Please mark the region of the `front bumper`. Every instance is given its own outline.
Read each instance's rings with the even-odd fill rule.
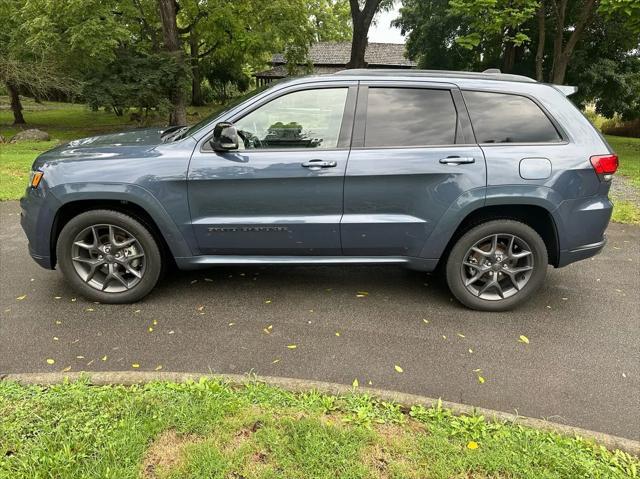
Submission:
[[[34,260],[38,264],[44,268],[51,269],[55,269],[55,261],[52,256],[52,233],[56,212],[59,207],[59,203],[53,195],[47,194],[45,189],[41,186],[37,189],[28,188],[24,196],[20,199],[21,213],[21,225],[27,237],[29,254]]]

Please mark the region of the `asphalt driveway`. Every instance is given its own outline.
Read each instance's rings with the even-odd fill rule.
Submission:
[[[640,440],[640,228],[612,224],[607,249],[596,258],[558,270],[550,270],[546,286],[534,299],[516,312],[493,314],[468,311],[454,301],[439,278],[392,267],[227,267],[197,272],[172,274],[141,304],[118,306],[95,304],[76,296],[58,272],[41,270],[27,255],[26,240],[19,226],[19,208],[16,202],[0,203],[0,373],[92,370],[152,370],[227,373],[239,373],[304,378],[350,384],[357,378],[361,385],[425,395],[554,421]]]

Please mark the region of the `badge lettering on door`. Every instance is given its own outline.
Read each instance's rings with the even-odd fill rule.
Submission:
[[[212,233],[223,232],[285,232],[289,231],[287,227],[283,226],[220,226],[216,226],[212,227],[208,227],[208,232]]]

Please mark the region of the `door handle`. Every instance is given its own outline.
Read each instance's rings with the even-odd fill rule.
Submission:
[[[312,159],[311,161],[305,162],[301,164],[302,167],[315,169],[326,168],[337,167],[337,161],[326,161],[319,159]]]
[[[448,156],[450,157],[443,158],[438,161],[442,164],[450,164],[454,165],[465,164],[470,164],[475,162],[475,158],[473,157]]]

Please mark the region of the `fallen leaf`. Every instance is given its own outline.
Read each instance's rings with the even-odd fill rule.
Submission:
[[[55,296],[54,299],[57,300],[61,299],[61,297],[59,296]]]
[[[192,280],[190,283],[191,285],[192,283],[192,285],[197,283],[198,282],[197,278],[196,280]]]
[[[265,300],[264,303],[267,304],[269,304],[273,302],[270,300]]]
[[[157,371],[161,370],[163,366],[161,365],[159,365],[153,370]]]
[[[71,302],[75,302],[78,300],[75,298],[71,298]]]
[[[63,323],[60,321],[60,320],[57,320],[56,319],[55,324],[59,325]]]
[[[153,332],[153,327],[148,327],[148,332]]]
[[[478,376],[478,380],[479,384],[484,384],[485,382],[485,378],[479,375]]]
[[[101,359],[102,361],[106,361],[108,358],[107,354],[106,356],[105,354]]]
[[[296,349],[297,347],[297,345],[295,344],[291,344],[287,345],[287,348],[290,349]]]
[[[172,335],[173,333],[174,335],[175,331],[171,330],[167,332],[169,333],[168,334]]]
[[[20,301],[25,299],[27,297],[26,293],[25,295],[18,296],[16,299],[16,300]]]
[[[135,310],[134,313],[135,314],[137,314],[141,312],[141,310],[137,309],[139,310]]]
[[[467,337],[463,334],[459,333],[457,333],[457,337],[458,336],[461,338],[465,338]]]
[[[86,311],[88,312],[92,312],[95,310],[92,308],[86,308]]]
[[[209,278],[204,278],[204,281],[207,282],[213,282],[213,279]]]
[[[53,339],[54,341],[58,341],[60,339],[58,337],[54,336]]]
[[[77,358],[75,359],[84,359],[85,357],[81,355],[79,355],[75,357]]]
[[[56,360],[52,359],[48,358],[50,359],[46,359],[47,364],[52,365],[56,362],[54,361]]]
[[[526,344],[529,344],[529,340],[526,336],[522,335],[520,335],[519,338],[519,342]]]
[[[357,388],[359,385],[358,379],[357,378],[353,380],[352,385],[355,388]]]
[[[469,441],[467,445],[467,448],[473,450],[478,449],[479,447],[478,443],[474,441]]]
[[[196,308],[198,312],[199,311],[203,311],[204,309],[204,307],[205,306],[201,305]]]
[[[157,325],[158,324],[157,320],[154,319],[152,322],[153,325]]]
[[[137,363],[133,363],[131,366],[133,367],[131,368],[138,368],[141,366]]]
[[[276,360],[275,358],[272,362],[272,364],[275,364],[279,362],[280,360],[278,357]]]
[[[447,338],[447,336],[446,335],[442,335],[442,337],[445,341]]]
[[[231,322],[227,324],[229,325],[227,326],[233,326],[237,323],[233,322]]]
[[[340,337],[340,332],[337,332],[336,330],[335,335],[335,336]]]
[[[403,368],[398,365],[394,365],[394,369],[399,373],[403,373]]]
[[[422,320],[425,324],[429,324],[429,320],[425,319],[422,319]]]
[[[68,366],[63,369],[62,368],[62,372],[69,372],[71,370],[71,366]]]
[[[470,347],[468,350],[469,353],[473,353],[473,351]]]

